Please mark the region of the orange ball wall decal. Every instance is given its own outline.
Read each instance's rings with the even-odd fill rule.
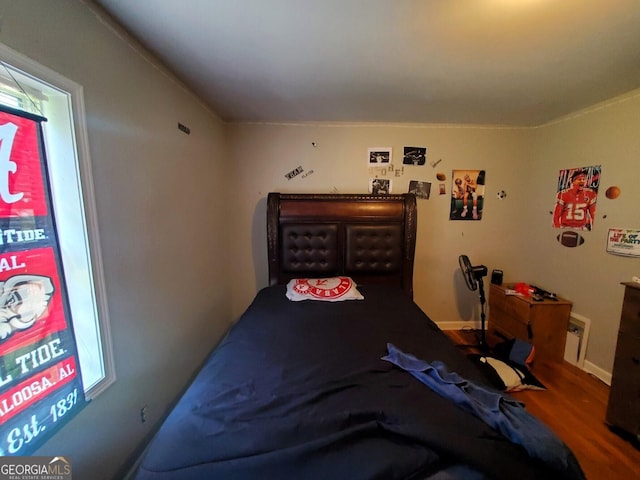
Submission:
[[[605,194],[608,199],[616,199],[620,195],[621,191],[619,187],[615,186],[610,186],[612,187],[607,188]]]

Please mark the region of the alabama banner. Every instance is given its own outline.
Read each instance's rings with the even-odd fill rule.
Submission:
[[[81,375],[52,207],[41,124],[44,118],[0,106],[0,455],[30,455],[80,410],[85,404]]]

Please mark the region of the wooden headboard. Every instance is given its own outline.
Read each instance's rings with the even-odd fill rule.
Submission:
[[[271,285],[284,284],[293,278],[319,278],[341,275],[351,276],[358,284],[386,283],[400,286],[409,297],[413,298],[413,268],[417,227],[416,200],[414,194],[382,195],[348,194],[292,194],[268,193],[267,226],[269,281]]]

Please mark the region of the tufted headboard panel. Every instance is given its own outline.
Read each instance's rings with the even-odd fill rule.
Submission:
[[[351,277],[359,284],[384,283],[400,285],[408,296],[413,297],[413,267],[417,225],[415,196],[411,194],[389,195],[339,194],[292,194],[270,193],[268,197],[267,221],[269,284],[285,284],[292,278],[313,278],[346,275]]]

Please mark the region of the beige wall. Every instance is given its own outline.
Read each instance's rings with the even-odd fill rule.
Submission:
[[[513,219],[521,216],[519,204],[528,200],[532,191],[528,183],[521,182],[521,165],[532,162],[531,131],[524,129],[441,126],[383,125],[231,125],[230,132],[231,158],[235,168],[237,191],[234,237],[238,240],[234,245],[238,262],[234,284],[234,314],[240,313],[257,289],[266,285],[265,197],[269,191],[294,192],[367,192],[369,179],[367,147],[381,146],[394,148],[394,163],[401,167],[403,146],[428,146],[427,166],[405,166],[402,177],[392,177],[393,192],[406,192],[410,179],[432,182],[431,199],[418,201],[418,230],[415,272],[415,301],[437,322],[478,320],[477,294],[467,291],[458,272],[458,255],[465,253],[476,263],[483,263],[491,268],[503,268],[511,278],[523,277],[527,273],[512,265],[515,252],[510,246],[521,237],[520,225]],[[483,220],[479,222],[449,221],[451,169],[487,169],[486,201]],[[436,172],[446,172],[447,195],[439,195]],[[285,174],[299,166],[312,174],[287,180]],[[499,200],[495,194],[500,189],[508,192],[507,200]],[[428,162],[442,160],[434,169]]]
[[[96,399],[36,453],[42,455],[65,455],[72,460],[74,479],[105,479],[121,477],[118,472],[151,431],[228,326],[231,318],[230,286],[226,279],[228,242],[226,230],[219,227],[227,217],[223,200],[228,185],[224,173],[227,163],[223,123],[176,81],[144,57],[81,2],[74,0],[1,0],[0,42],[83,86],[109,308],[117,377],[116,383]],[[139,411],[144,404],[148,405],[148,421],[142,425]],[[179,121],[192,128],[189,137],[176,129]]]
[[[478,294],[467,291],[458,272],[458,255],[467,254],[473,263],[504,270],[506,281],[526,281],[573,300],[574,312],[593,320],[586,367],[606,380],[612,368],[622,295],[621,283],[640,273],[640,260],[605,254],[607,228],[640,228],[639,191],[634,184],[640,176],[640,94],[635,93],[571,117],[538,128],[522,129],[447,126],[307,124],[287,125],[261,124],[238,124],[230,126],[231,160],[235,168],[237,193],[234,220],[234,256],[239,260],[234,269],[234,315],[239,315],[256,291],[267,284],[265,201],[268,191],[295,192],[366,192],[368,187],[367,148],[377,146],[394,148],[394,162],[400,162],[403,146],[428,146],[428,162],[443,159],[437,168],[405,166],[403,177],[393,178],[393,192],[406,192],[409,180],[432,181],[431,199],[418,201],[418,230],[415,271],[415,300],[436,323],[457,326],[478,324]],[[574,250],[560,245],[555,239],[559,231],[551,225],[559,169],[602,164],[602,185],[594,231],[583,233],[587,243]],[[483,218],[480,222],[449,221],[451,169],[486,169],[486,200]],[[624,192],[616,202],[605,198],[604,187],[618,184]],[[447,195],[439,195],[436,172],[447,173]],[[285,174],[299,166],[312,174],[287,180]],[[496,195],[500,189],[508,193],[502,201]]]
[[[586,368],[597,374],[610,373],[612,369],[624,290],[619,282],[630,281],[632,276],[640,276],[640,259],[617,256],[605,253],[608,228],[629,228],[640,229],[640,189],[637,184],[640,177],[640,91],[636,91],[535,130],[533,162],[528,169],[532,183],[537,186],[534,196],[542,207],[531,209],[527,221],[531,231],[525,246],[532,254],[529,267],[533,279],[565,295],[574,302],[573,311],[592,320]],[[582,232],[585,242],[581,247],[573,249],[560,246],[555,239],[558,230],[551,227],[549,211],[553,208],[552,196],[556,188],[556,179],[560,168],[567,168],[602,164],[602,174],[594,227],[591,232]],[[606,187],[618,185],[623,192],[617,200],[608,200],[604,194]]]

